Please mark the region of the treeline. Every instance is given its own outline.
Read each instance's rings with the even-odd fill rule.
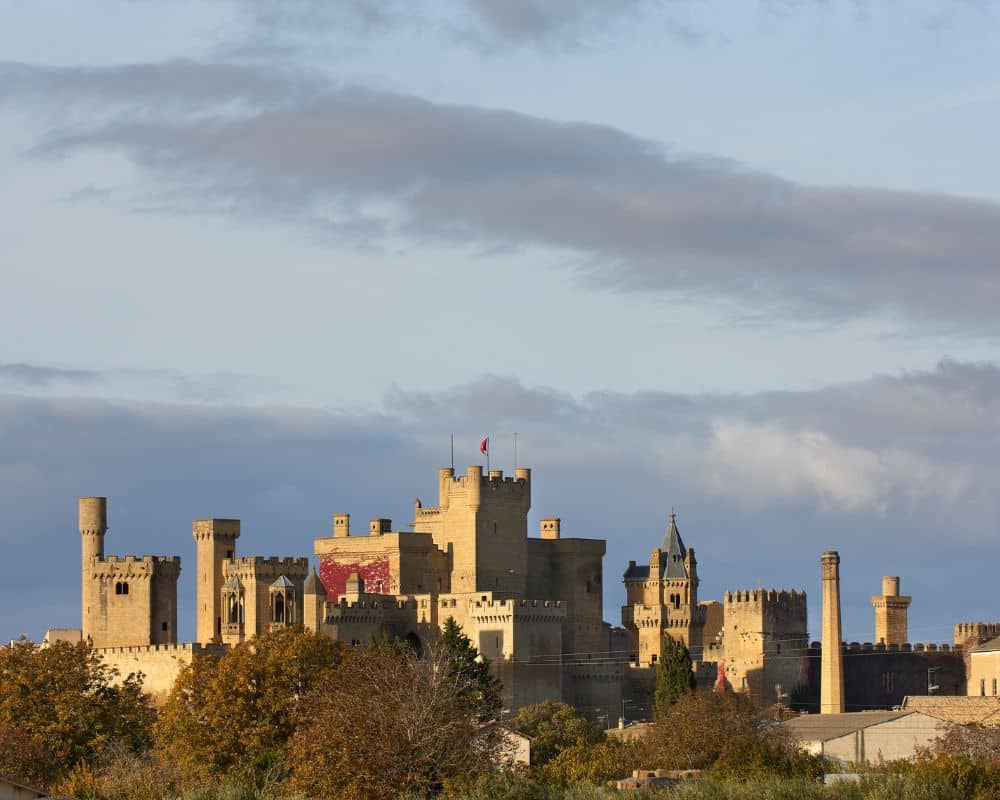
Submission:
[[[140,675],[119,680],[86,644],[40,647],[22,641],[0,651],[0,772],[46,787],[58,796],[107,799],[274,800],[297,797],[321,800],[445,797],[449,800],[581,800],[616,795],[606,782],[629,775],[633,769],[701,769],[704,779],[670,790],[670,797],[719,800],[743,798],[976,798],[1000,798],[1000,735],[990,730],[957,729],[936,750],[911,763],[887,765],[866,775],[860,784],[823,787],[819,778],[834,766],[797,748],[767,710],[756,706],[744,695],[694,691],[686,651],[665,641],[658,674],[656,721],[642,741],[624,741],[611,736],[566,704],[549,702],[520,709],[508,724],[531,739],[531,765],[515,769],[509,740],[499,724],[502,688],[490,675],[489,666],[451,619],[432,651],[418,655],[402,641],[379,641],[355,649],[299,629],[286,629],[251,640],[219,659],[202,659],[183,671],[163,707],[156,711],[142,690]]]

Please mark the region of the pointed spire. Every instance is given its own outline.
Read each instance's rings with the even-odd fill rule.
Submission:
[[[685,569],[684,560],[686,549],[679,533],[676,522],[676,514],[671,511],[670,522],[661,547],[662,554],[660,559],[662,567],[662,577],[683,579],[688,577]]]
[[[325,594],[325,589],[318,576],[314,567],[313,567],[304,585],[303,590],[303,595],[316,595]]]

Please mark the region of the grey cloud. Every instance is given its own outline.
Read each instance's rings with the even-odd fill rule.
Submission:
[[[46,388],[58,383],[77,385],[85,385],[103,382],[106,377],[101,373],[93,370],[71,369],[43,366],[24,363],[0,363],[0,386],[9,389],[27,388],[32,389]]]
[[[860,598],[846,622],[849,638],[867,638],[871,609],[864,604],[883,573],[901,574],[916,598],[936,597],[940,566],[924,552],[939,545],[942,530],[956,546],[968,590],[943,604],[923,602],[912,618],[921,638],[946,638],[952,621],[984,614],[992,607],[991,550],[1000,516],[995,492],[1000,425],[991,410],[1000,397],[997,367],[946,361],[934,369],[809,392],[754,395],[589,394],[581,398],[495,376],[434,393],[393,390],[381,410],[346,415],[288,407],[191,406],[141,402],[0,396],[0,538],[8,556],[0,564],[0,603],[27,608],[0,635],[39,634],[46,625],[71,624],[79,611],[75,497],[106,493],[111,499],[110,552],[177,553],[186,560],[181,585],[183,634],[190,635],[193,612],[191,519],[212,514],[244,519],[243,552],[309,555],[313,536],[326,535],[332,513],[393,517],[400,528],[408,524],[414,496],[434,502],[437,467],[449,461],[448,434],[456,433],[456,466],[478,462],[477,442],[487,432],[494,433],[493,466],[511,468],[510,431],[520,432],[518,464],[534,467],[533,516],[560,515],[567,534],[608,539],[606,617],[614,621],[622,597],[617,576],[629,559],[642,559],[661,534],[666,514],[676,506],[687,542],[698,549],[705,597],[752,584],[803,586],[815,593],[817,553],[831,546],[840,549],[845,565],[845,600]],[[939,427],[913,409],[953,403],[955,421]],[[902,421],[871,436],[893,418],[892,409]],[[853,441],[844,429],[855,424]]]
[[[88,394],[134,400],[157,399],[204,404],[241,402],[266,400],[282,387],[273,382],[251,375],[224,372],[208,373],[192,373],[168,369],[109,368],[100,370],[52,367],[27,363],[0,363],[0,390],[39,392],[51,396],[80,395],[85,389]]]
[[[661,23],[665,34],[685,43],[701,42],[703,35],[676,18],[680,11],[692,5],[686,0],[503,0],[454,0],[450,2],[419,0],[351,0],[347,2],[329,3],[312,0],[291,0],[278,4],[254,0],[243,0],[238,4],[249,20],[253,38],[271,43],[305,37],[327,36],[357,31],[367,34],[400,29],[416,29],[451,35],[452,41],[493,52],[499,46],[526,44],[550,50],[576,47],[585,40],[605,35],[618,21],[639,19]]]
[[[558,122],[500,110],[437,104],[399,94],[321,84],[317,78],[237,67],[183,63],[174,79],[168,64],[149,82],[145,67],[102,70],[40,69],[8,93],[54,92],[125,105],[110,118],[53,130],[34,152],[54,156],[89,148],[123,150],[175,192],[174,204],[187,200],[207,209],[305,222],[335,233],[383,231],[485,247],[542,245],[572,255],[585,282],[613,290],[681,295],[753,309],[758,318],[818,318],[831,321],[886,314],[947,329],[995,332],[1000,283],[994,266],[1000,255],[1000,205],[984,201],[926,193],[798,184],[718,158],[679,153],[606,126]],[[157,91],[166,91],[171,112],[155,114]]]

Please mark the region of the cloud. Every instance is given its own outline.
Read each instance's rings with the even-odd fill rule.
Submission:
[[[308,555],[314,537],[328,534],[332,513],[392,517],[401,529],[410,521],[413,497],[435,501],[437,467],[449,461],[449,434],[456,434],[456,467],[479,462],[477,444],[483,433],[493,432],[493,466],[511,469],[511,431],[519,431],[518,464],[533,467],[533,527],[540,516],[561,515],[566,535],[607,539],[605,613],[613,621],[622,598],[617,576],[629,559],[641,559],[659,539],[671,506],[678,510],[686,541],[698,549],[705,597],[756,583],[814,588],[817,553],[832,546],[841,550],[845,565],[845,598],[871,595],[881,574],[902,574],[915,595],[939,587],[939,563],[925,554],[939,551],[945,533],[969,588],[942,606],[920,611],[943,636],[954,619],[985,614],[993,601],[989,571],[1000,510],[996,495],[1000,416],[988,412],[1000,399],[1000,371],[995,366],[945,362],[934,369],[808,392],[753,395],[590,394],[579,398],[496,375],[433,393],[393,389],[382,407],[349,414],[312,409],[0,395],[0,540],[6,556],[0,564],[0,603],[26,608],[0,635],[40,634],[46,625],[71,624],[78,613],[78,548],[75,544],[75,498],[95,493],[111,497],[110,552],[171,553],[184,557],[181,590],[182,635],[191,635],[193,615],[191,519],[206,516],[234,516],[244,519],[243,553]],[[954,420],[937,427],[932,417],[911,414],[912,406],[954,404]],[[847,626],[869,626],[870,608],[863,603]],[[900,423],[870,436],[897,406]],[[845,419],[857,421],[852,437],[844,431]]]
[[[248,19],[256,44],[286,42],[352,31],[368,35],[401,29],[427,31],[448,35],[453,42],[488,51],[496,51],[499,46],[526,45],[550,51],[574,48],[591,39],[604,36],[621,21],[642,20],[649,24],[659,24],[666,35],[686,43],[700,42],[703,36],[682,21],[682,12],[693,5],[685,0],[505,0],[499,3],[488,0],[410,0],[404,3],[397,0],[350,0],[346,2],[328,3],[311,0],[288,0],[279,4],[253,0],[243,0],[237,5]]]
[[[901,493],[913,505],[935,498],[952,501],[964,487],[964,477],[940,474],[929,459],[901,451],[879,452],[862,448],[842,446],[825,433],[807,430],[790,431],[771,426],[750,426],[743,423],[720,422],[713,424],[713,435],[709,446],[705,475],[707,488],[715,495],[735,499],[744,507],[765,508],[777,502],[803,502],[813,497],[822,512],[866,510],[885,517],[891,498]]]
[[[174,205],[311,225],[335,235],[398,236],[479,247],[538,246],[575,258],[581,279],[603,289],[692,297],[752,310],[759,318],[840,320],[884,314],[951,329],[995,332],[1000,283],[994,266],[1000,254],[1000,206],[991,202],[925,193],[799,184],[719,158],[680,153],[607,126],[558,122],[496,109],[437,104],[409,96],[325,82],[314,74],[178,61],[170,64],[85,69],[0,67],[7,102],[50,104],[75,122],[55,126],[33,152],[52,158],[94,148],[123,152],[153,176]]]
[[[85,385],[103,382],[105,377],[99,372],[91,370],[70,369],[42,366],[24,363],[0,363],[0,387],[8,389],[18,389],[22,388],[37,389],[49,387],[55,384],[66,383],[76,385]]]

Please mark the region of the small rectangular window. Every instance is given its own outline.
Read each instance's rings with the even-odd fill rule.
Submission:
[[[164,620],[161,624],[161,630],[164,631],[168,631],[168,623]]]
[[[992,692],[994,696],[996,696],[998,692],[998,680],[999,679],[995,678],[992,681]]]
[[[986,683],[985,679],[981,679],[980,682],[980,696],[986,696]]]

